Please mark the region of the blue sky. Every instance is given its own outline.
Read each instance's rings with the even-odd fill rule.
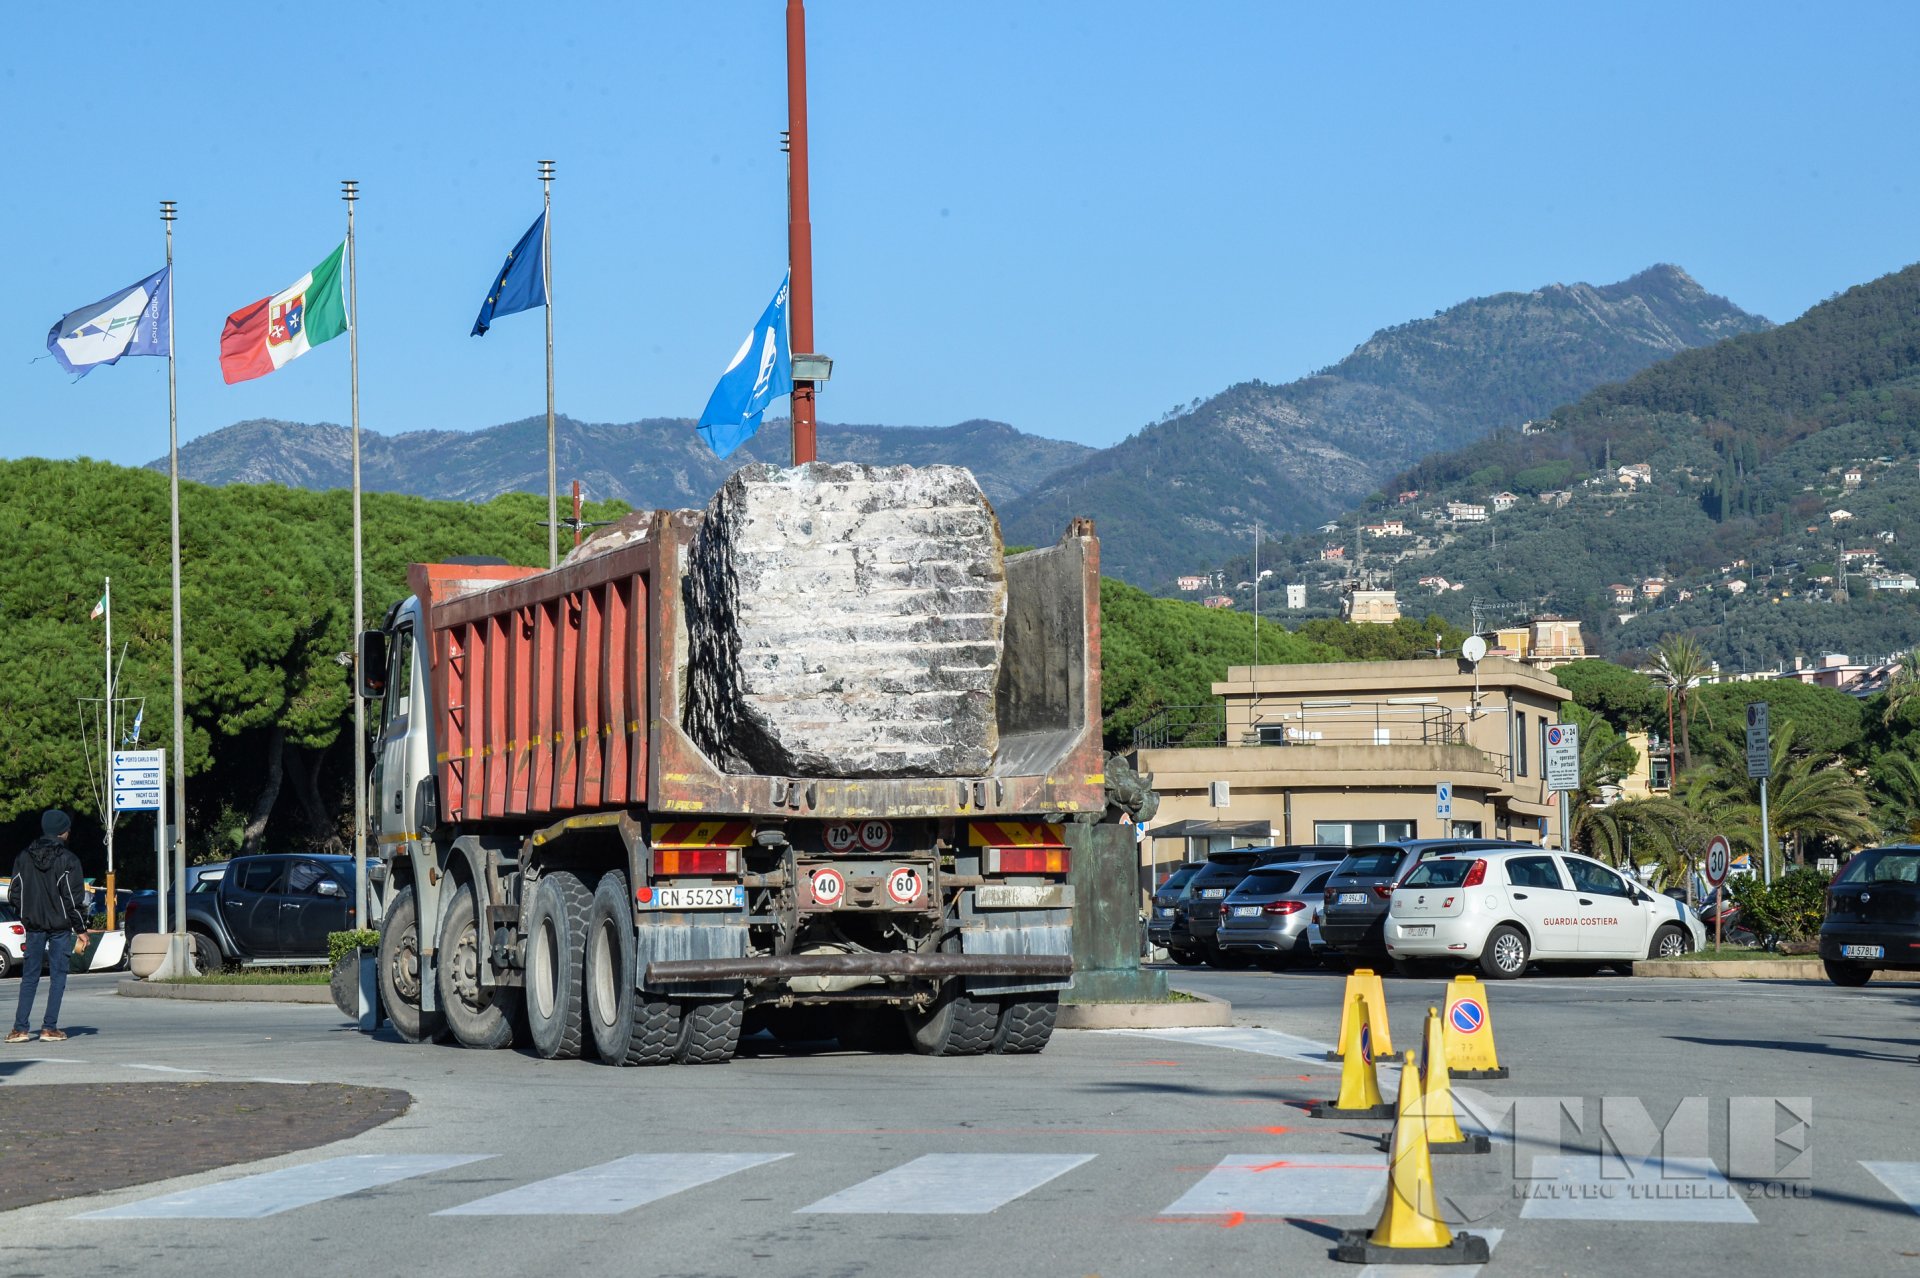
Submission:
[[[1915,259],[1919,7],[1904,4],[1380,5],[993,3],[934,6],[816,0],[809,8],[818,346],[837,360],[823,419],[925,426],[990,416],[1039,434],[1106,445],[1186,401],[1251,377],[1282,382],[1336,360],[1373,331],[1484,293],[1563,281],[1611,282],[1660,260],[1775,321]],[[0,111],[11,186],[0,221],[12,258],[0,299],[0,455],[94,456],[134,464],[165,453],[164,363],[131,359],[74,384],[40,353],[59,315],[150,273],[163,255],[156,201],[179,200],[176,298],[182,437],[253,417],[345,422],[347,343],[327,345],[268,378],[228,388],[218,375],[217,338],[225,314],[291,283],[342,238],[339,178],[358,178],[363,425],[376,430],[473,429],[543,410],[540,315],[508,317],[481,340],[467,335],[490,274],[538,210],[537,158],[557,159],[554,260],[560,411],[591,421],[694,415],[785,268],[783,3],[434,6],[345,0],[323,6],[122,6],[85,17],[56,5],[13,6],[0,52]]]

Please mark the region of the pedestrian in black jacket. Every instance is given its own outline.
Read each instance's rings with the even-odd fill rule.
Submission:
[[[65,1041],[68,1036],[57,1027],[71,956],[76,944],[83,952],[88,942],[86,897],[81,864],[68,845],[72,820],[63,812],[52,808],[41,815],[42,834],[15,858],[10,898],[26,930],[21,985],[12,1031],[5,1038],[7,1044],[31,1042],[29,1027],[43,963],[50,967],[50,988],[40,1040]]]

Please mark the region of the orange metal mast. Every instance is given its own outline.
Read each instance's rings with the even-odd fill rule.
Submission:
[[[805,17],[803,0],[787,0],[789,198],[790,348],[793,355],[811,354],[814,349],[811,233],[809,198],[806,76],[805,67]],[[792,460],[795,465],[816,461],[815,382],[795,378],[791,399],[792,431]]]

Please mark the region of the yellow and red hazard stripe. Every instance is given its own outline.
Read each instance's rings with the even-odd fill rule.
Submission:
[[[1064,848],[1063,826],[1057,824],[1000,820],[990,821],[981,820],[969,822],[969,847],[1023,847]]]
[[[726,847],[744,847],[752,841],[752,825],[744,821],[706,821],[702,822],[671,822],[654,824],[651,841],[655,849]]]

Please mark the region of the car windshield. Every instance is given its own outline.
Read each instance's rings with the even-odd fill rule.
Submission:
[[[1285,893],[1292,890],[1299,877],[1299,872],[1291,868],[1266,868],[1254,870],[1243,882],[1238,890],[1245,893]]]
[[[1901,849],[1867,849],[1851,859],[1834,882],[1847,884],[1892,883],[1913,884],[1920,880],[1920,851]]]
[[[1391,878],[1397,876],[1403,857],[1407,854],[1401,848],[1381,848],[1355,852],[1347,857],[1340,867],[1338,873],[1358,877]]]
[[[1463,884],[1471,866],[1475,863],[1475,858],[1447,858],[1422,862],[1406,879],[1403,887],[1458,887]]]

